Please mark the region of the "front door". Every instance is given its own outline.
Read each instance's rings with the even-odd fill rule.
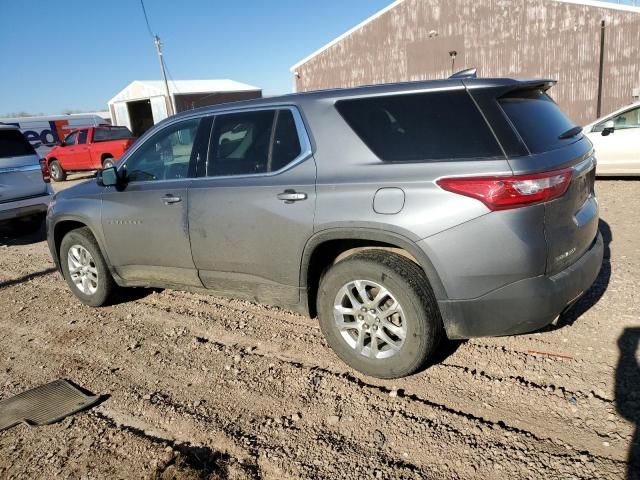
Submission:
[[[596,156],[598,160],[598,172],[612,175],[630,173],[640,173],[640,107],[636,107],[613,117],[614,131],[606,135],[602,135],[606,121],[596,125],[589,136],[594,145]]]
[[[229,294],[267,303],[293,305],[299,302],[299,285],[300,263],[304,246],[313,233],[316,168],[307,137],[298,112],[294,108],[270,109],[217,115],[214,119],[206,166],[189,189],[189,226],[193,257],[204,286],[222,294]]]
[[[66,136],[60,148],[56,153],[56,157],[60,164],[64,170],[73,170],[77,167],[75,163],[75,156],[79,147],[77,144],[78,131],[75,131]]]
[[[73,158],[74,158],[73,162],[76,168],[80,170],[88,170],[92,168],[91,158],[88,145],[88,129],[82,129],[78,131],[78,135],[77,144],[74,148]]]
[[[191,119],[172,123],[156,133],[124,159],[119,173],[126,178],[126,185],[118,190],[110,186],[103,196],[102,223],[109,257],[118,274],[130,284],[157,286],[201,286],[191,255],[188,226],[188,189],[198,155],[197,138],[200,119]]]

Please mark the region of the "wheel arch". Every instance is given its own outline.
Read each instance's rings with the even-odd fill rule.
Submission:
[[[316,315],[316,296],[321,276],[324,270],[335,262],[361,251],[369,249],[387,249],[405,256],[415,262],[425,273],[438,300],[447,298],[443,284],[433,264],[425,252],[420,249],[414,242],[402,235],[394,232],[365,228],[334,228],[321,231],[312,236],[305,246],[303,253],[301,265],[300,280],[304,297],[301,299],[305,310],[312,317]]]
[[[57,267],[60,271],[60,249],[62,240],[66,234],[73,230],[81,228],[88,228],[96,241],[104,259],[109,269],[113,275],[113,269],[110,261],[107,255],[101,238],[91,226],[90,223],[81,218],[73,217],[65,217],[56,221],[50,231],[52,234],[52,240],[50,249]]]

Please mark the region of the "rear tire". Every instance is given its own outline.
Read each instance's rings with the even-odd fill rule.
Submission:
[[[52,160],[49,165],[50,175],[53,180],[57,182],[65,181],[67,177],[67,174],[61,166],[57,160]]]
[[[105,305],[117,288],[98,245],[90,230],[85,227],[70,231],[65,236],[61,242],[60,253],[60,262],[65,280],[76,297],[83,303],[90,306],[97,307]]]
[[[414,373],[423,366],[436,350],[442,335],[442,321],[436,300],[425,274],[419,266],[412,261],[400,255],[381,250],[369,250],[346,258],[331,267],[321,279],[317,302],[320,327],[327,341],[336,354],[348,365],[367,375],[380,378],[398,378]]]
[[[103,169],[110,168],[114,166],[115,165],[115,161],[113,157],[109,156],[107,157],[105,157],[102,163],[102,165]]]

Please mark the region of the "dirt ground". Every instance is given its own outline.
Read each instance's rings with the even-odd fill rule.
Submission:
[[[95,393],[109,396],[98,406],[50,426],[34,428],[21,425],[0,433],[0,478],[257,478],[280,479],[317,478],[607,479],[636,478],[640,459],[640,375],[637,349],[640,336],[639,270],[640,182],[600,179],[596,185],[601,204],[601,227],[607,246],[605,262],[594,288],[555,325],[535,334],[445,343],[437,362],[418,374],[401,380],[385,381],[363,376],[346,367],[328,348],[315,321],[290,312],[240,301],[174,291],[133,290],[116,305],[99,309],[87,308],[75,300],[50,260],[43,234],[17,238],[0,231],[0,399],[59,378],[66,378]],[[636,467],[628,468],[629,458],[636,458]]]

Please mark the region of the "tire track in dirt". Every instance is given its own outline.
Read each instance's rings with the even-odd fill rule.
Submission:
[[[306,363],[305,360],[288,355],[278,354],[276,345],[270,346],[265,350],[263,345],[247,353],[247,347],[253,344],[252,339],[240,338],[233,334],[223,331],[197,330],[191,329],[190,335],[195,335],[201,338],[216,338],[215,342],[209,339],[212,345],[216,345],[220,349],[242,351],[243,355],[263,357],[269,360],[275,360],[288,363],[298,369],[319,372],[325,375],[330,375],[342,382],[347,381],[359,388],[377,389],[382,395],[387,395],[393,390],[387,386],[368,383],[342,369],[336,369],[334,365],[320,366],[316,363]],[[531,437],[537,440],[548,437],[539,435],[518,427],[511,426],[504,422],[490,419],[476,413],[470,413],[466,410],[454,408],[446,403],[442,403],[413,394],[404,395],[408,401],[419,402],[432,408],[439,409],[454,415],[478,422],[490,428],[497,428]],[[143,320],[148,318],[149,325],[156,328],[161,327],[166,331],[172,328],[181,328],[185,323],[183,319],[167,318],[160,318],[156,315],[143,316]],[[112,350],[117,350],[119,344],[114,345],[104,345],[107,351]],[[154,349],[163,342],[153,343]],[[164,348],[170,347],[175,348],[170,344],[164,344]],[[144,375],[144,371],[139,371],[140,375]],[[161,336],[160,331],[155,336]],[[151,333],[148,329],[146,335]],[[152,311],[154,306],[149,306]],[[90,356],[90,351],[85,353]],[[65,340],[60,343],[67,343]],[[175,353],[180,353],[180,349]]]

